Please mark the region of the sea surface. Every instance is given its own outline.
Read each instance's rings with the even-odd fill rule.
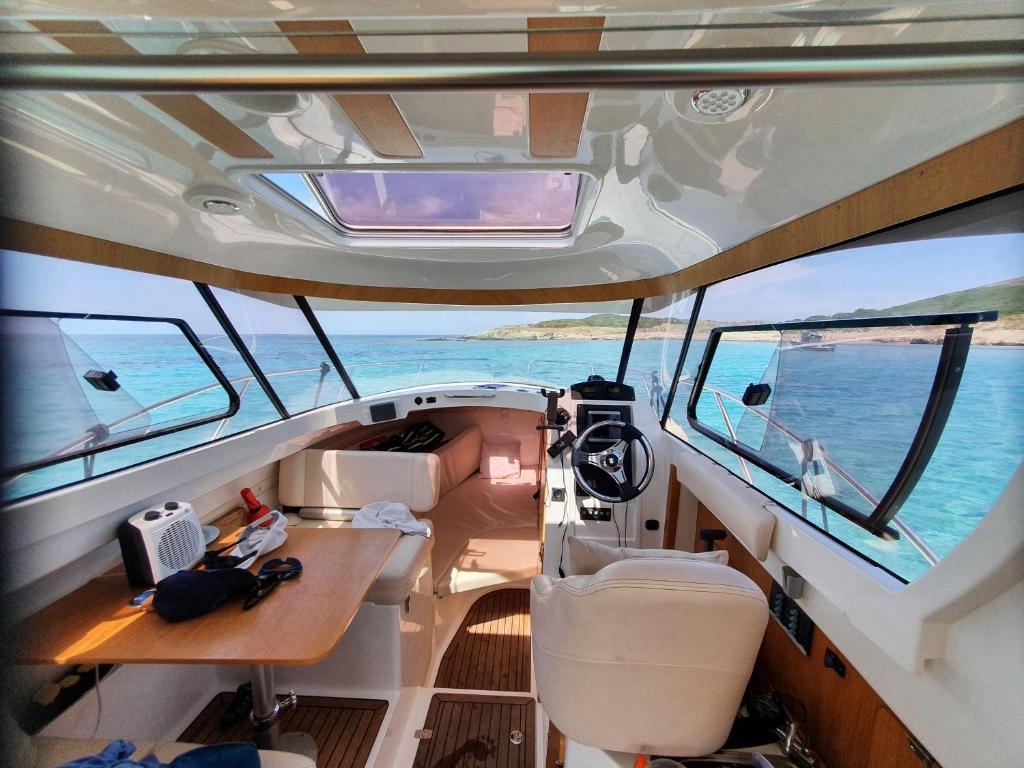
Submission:
[[[773,386],[772,399],[761,408],[794,435],[815,438],[860,490],[833,472],[829,475],[837,495],[856,509],[874,508],[861,492],[880,499],[904,456],[929,391],[940,351],[935,345],[840,344],[834,352],[780,351],[768,342],[722,342],[706,383],[724,396],[721,408],[708,390],[697,401],[697,420],[723,435],[731,425],[740,439],[786,471],[800,475],[799,443],[734,401],[750,383],[765,381]],[[29,461],[77,441],[98,419],[110,424],[121,422],[112,432],[142,431],[198,418],[210,418],[210,423],[96,455],[92,472],[98,475],[276,420],[277,412],[224,338],[203,339],[215,360],[242,396],[240,410],[229,420],[218,419],[229,400],[193,348],[182,338],[168,335],[75,335],[69,367],[57,370],[27,356],[23,363],[11,432],[15,461]],[[974,527],[1001,494],[1024,458],[1024,401],[1018,389],[1024,378],[1024,347],[972,347],[949,421],[928,467],[899,516],[941,557],[949,553]],[[336,336],[330,338],[361,396],[418,385],[464,381],[524,382],[563,387],[593,374],[615,378],[622,341],[491,341],[421,336]],[[754,466],[742,467],[735,455],[691,429],[686,420],[689,382],[703,352],[703,342],[694,341],[670,416],[698,447],[741,477],[746,470],[761,489],[873,560],[909,581],[927,570],[928,562],[903,538],[894,542],[882,541],[813,502],[805,506],[800,494]],[[321,370],[328,359],[313,336],[258,335],[245,340],[290,412],[295,413],[349,397],[334,369]],[[642,340],[634,344],[626,380],[637,388],[637,407],[648,407],[671,378],[681,342]],[[19,476],[3,488],[7,500],[82,480],[86,462],[77,459]],[[121,389],[114,394],[77,386],[83,372],[90,368],[116,371]],[[137,410],[170,398],[172,402],[144,418],[130,418]]]

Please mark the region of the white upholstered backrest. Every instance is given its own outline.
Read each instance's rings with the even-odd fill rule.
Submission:
[[[413,512],[426,512],[436,506],[440,487],[440,459],[432,453],[418,453],[306,449],[284,458],[280,464],[278,495],[280,503],[284,506],[356,509],[377,501],[386,500],[406,504]]]
[[[532,581],[531,608],[533,651],[539,697],[552,722],[571,740],[606,750],[690,756],[708,755],[721,747],[730,731],[762,639],[768,616],[766,597],[748,577],[733,568],[712,562],[644,558],[617,562],[590,576],[575,576],[559,580],[540,575]]]

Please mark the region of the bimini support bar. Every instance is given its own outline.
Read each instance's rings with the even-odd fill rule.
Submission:
[[[1000,82],[1024,79],[1024,49],[1015,40],[916,44],[625,51],[540,56],[527,53],[445,54],[373,54],[354,57],[294,55],[109,56],[29,55],[0,55],[0,88],[8,90],[43,90],[170,93],[277,92],[324,92],[335,93],[443,91],[552,91],[609,89],[690,89],[716,86],[757,87],[820,85],[936,84],[954,82]]]

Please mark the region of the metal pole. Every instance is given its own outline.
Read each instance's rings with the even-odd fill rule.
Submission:
[[[289,413],[257,362],[220,305],[209,286],[203,283],[195,282],[194,284],[211,311],[222,327],[226,335],[261,387],[271,403],[277,411],[282,419],[289,419]]]
[[[861,85],[966,82],[1010,82],[1024,77],[1024,51],[1016,40],[877,45],[658,50],[549,55],[524,53],[448,54],[373,54],[361,56],[253,55],[211,55],[71,56],[63,54],[11,54],[0,56],[0,88],[7,90],[117,91],[158,93],[297,92],[364,93],[368,92],[554,90],[631,89],[688,89],[714,86],[765,87],[831,84]]]

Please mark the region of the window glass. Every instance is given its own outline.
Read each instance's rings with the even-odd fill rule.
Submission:
[[[670,384],[673,377],[694,304],[695,293],[691,291],[671,296],[645,300],[628,363],[625,381],[635,387],[638,401],[647,400],[659,415],[663,412]]]
[[[27,468],[62,457],[93,452],[95,448],[127,443],[157,433],[180,429],[230,416],[233,392],[204,359],[198,346],[174,323],[18,314],[5,312],[0,317],[0,336],[11,375],[4,380],[4,397],[14,402],[59,403],[64,418],[41,422],[36,409],[20,408],[12,411],[6,426],[8,439],[8,466]],[[195,372],[188,380],[178,380],[178,391],[171,393],[154,385],[152,350],[135,344],[139,338],[161,338],[160,360]]]
[[[285,295],[256,295],[212,288],[213,294],[260,368],[264,372],[289,414],[296,414],[330,403],[352,399],[340,375],[292,297]],[[255,381],[250,386],[260,386]]]
[[[1021,233],[1020,194],[977,205],[828,252],[784,263],[708,287],[666,427],[837,539],[909,582],[961,543],[1000,496],[1024,459],[1024,402],[1013,393],[1024,374],[1024,237]],[[976,324],[958,392],[944,430],[927,468],[894,521],[900,538],[890,542],[874,536],[690,427],[685,410],[712,327],[793,321],[998,310],[999,320]],[[798,467],[793,439],[754,412],[771,413],[797,437],[812,424],[830,424],[826,448],[837,466],[873,497],[884,491],[905,451],[906,434],[920,419],[922,400],[934,376],[942,328],[917,326],[847,333],[843,339],[789,338],[782,353],[785,364],[781,371],[779,333],[730,334],[722,339],[698,406],[698,418],[724,435],[732,427],[744,442],[768,448]],[[749,408],[736,401],[750,383],[778,381],[780,374],[795,388],[785,403]],[[862,498],[840,473],[830,472],[837,489],[848,501]],[[834,351],[813,350],[833,343]]]
[[[564,387],[595,374],[615,379],[628,320],[629,302],[590,305],[587,312],[567,311],[562,307],[522,307],[518,308],[448,307],[309,300],[361,396],[426,384],[507,382]]]
[[[2,498],[7,501],[56,488],[157,458],[278,419],[278,414],[259,386],[246,386],[252,375],[191,282],[135,272],[4,250],[0,255],[3,309],[50,312],[93,313],[176,318],[186,321],[241,397],[239,410],[233,417],[101,452],[88,459],[74,459],[26,473],[5,476],[2,481]],[[224,395],[209,387],[212,375],[185,340],[144,324],[97,323],[94,327],[86,321],[63,322],[68,340],[76,345],[75,360],[92,359],[103,371],[113,369],[134,401],[151,410],[136,419],[149,418],[153,424],[179,421],[223,406]],[[44,436],[75,422],[75,401],[62,397],[39,397],[40,388],[49,385],[18,379],[9,348],[5,350],[4,367],[13,377],[4,389],[5,422]],[[112,411],[105,405],[95,412],[109,425],[128,412],[123,400]],[[5,440],[4,467],[15,466],[19,456]]]
[[[535,233],[560,233],[568,230],[575,215],[580,178],[578,173],[526,171],[454,172],[376,172],[344,171],[308,174],[309,178],[338,222],[351,230],[420,232],[441,231],[486,232],[521,231]]]

